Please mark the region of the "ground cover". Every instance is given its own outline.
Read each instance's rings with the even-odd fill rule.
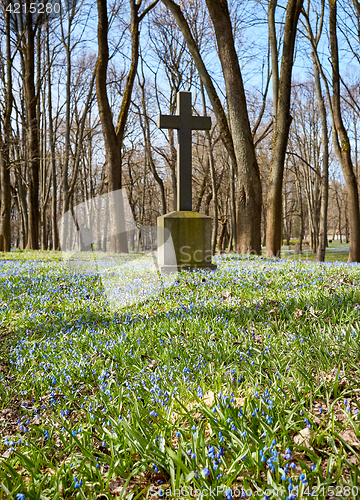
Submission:
[[[325,260],[328,262],[347,262],[349,254],[349,243],[341,243],[338,241],[332,241],[326,249],[326,256]],[[292,245],[288,246],[286,245],[282,247],[281,257],[285,258],[297,260],[312,261],[316,261],[316,251],[314,254],[311,250],[309,246],[304,245],[303,249],[302,254],[298,255],[298,245]]]
[[[43,499],[80,498],[103,500],[107,498],[230,498],[251,496],[259,498],[306,498],[312,491],[319,497],[360,498],[360,435],[358,423],[360,376],[359,364],[360,310],[360,266],[341,263],[334,264],[228,256],[219,257],[217,272],[183,273],[158,295],[118,311],[111,310],[101,277],[92,266],[74,267],[45,252],[24,254],[0,263],[0,499]]]

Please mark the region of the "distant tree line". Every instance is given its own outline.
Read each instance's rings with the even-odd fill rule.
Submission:
[[[193,90],[194,114],[212,116],[213,128],[208,132],[193,132],[193,209],[210,215],[214,218],[212,244],[213,250],[260,254],[264,245],[266,256],[279,256],[282,244],[296,239],[300,253],[305,238],[321,262],[329,239],[339,238],[350,243],[349,262],[360,262],[360,220],[358,187],[359,79],[360,2],[356,0],[267,0],[240,2],[228,0],[109,0],[62,2],[61,12],[54,16],[31,11],[31,0],[1,0],[0,37],[0,251],[9,251],[13,247],[33,249],[61,249],[58,219],[81,202],[122,188],[126,190],[137,226],[155,225],[157,216],[176,209],[176,130],[160,131],[154,126],[158,112],[176,113],[176,93],[181,90]],[[127,253],[128,244],[122,237],[102,235],[97,250]],[[14,3],[21,3],[21,13],[14,13]]]

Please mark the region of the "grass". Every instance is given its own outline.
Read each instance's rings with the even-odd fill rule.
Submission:
[[[337,241],[333,241],[326,249],[325,261],[330,262],[347,262],[349,254],[349,243],[341,243]],[[289,246],[282,246],[282,257],[289,259],[307,261],[316,261],[316,253],[313,253],[308,246],[305,246],[301,255],[297,254],[297,246]]]
[[[308,497],[312,491],[319,497],[359,498],[360,467],[358,410],[360,406],[360,269],[358,265],[335,264],[227,256],[217,257],[218,271],[183,272],[166,288],[153,291],[140,303],[119,309],[109,307],[109,282],[100,279],[103,273],[91,265],[91,255],[83,265],[70,265],[51,252],[15,252],[0,262],[0,499],[34,499],[189,498],[226,498],[245,497],[291,499]],[[141,274],[141,260],[132,270],[134,284]],[[112,256],[111,266],[118,261]]]

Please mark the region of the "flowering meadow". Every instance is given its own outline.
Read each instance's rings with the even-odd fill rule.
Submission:
[[[52,252],[13,253],[0,261],[0,499],[29,500],[140,498],[272,498],[287,499],[306,498],[312,493],[319,498],[360,498],[360,431],[358,421],[360,402],[360,266],[354,265],[246,258],[233,255],[217,257],[218,271],[181,272],[169,286],[126,307],[111,307],[99,272],[91,266],[73,267]]]

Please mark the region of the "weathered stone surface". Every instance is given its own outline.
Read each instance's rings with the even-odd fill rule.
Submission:
[[[191,101],[191,92],[182,91],[177,93],[177,115],[159,115],[156,122],[158,127],[162,129],[177,129],[178,133],[177,164],[177,211],[192,211],[192,205],[192,130],[210,130],[211,126],[211,117],[192,116]]]
[[[183,269],[216,269],[217,266],[211,263],[212,252],[211,249],[211,234],[212,228],[211,217],[190,211],[175,211],[158,218],[158,263],[161,270],[166,271],[177,271]],[[169,235],[171,235],[173,247],[169,241]]]

